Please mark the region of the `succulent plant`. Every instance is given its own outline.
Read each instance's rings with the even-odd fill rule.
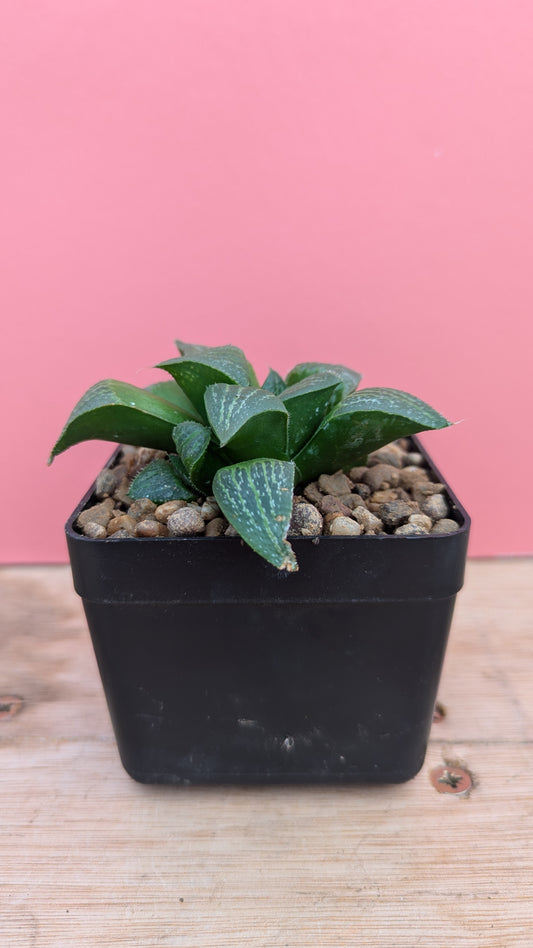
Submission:
[[[176,342],[181,356],[157,365],[172,377],[143,389],[115,380],[100,381],[88,390],[75,407],[51,453],[50,460],[69,447],[84,440],[99,439],[160,449],[168,453],[168,458],[151,461],[134,479],[129,493],[133,498],[148,497],[156,503],[213,494],[224,516],[254,551],[281,570],[297,570],[295,554],[286,538],[291,518],[294,485],[310,482],[319,475],[364,464],[369,453],[395,439],[424,430],[443,428],[451,423],[417,397],[394,389],[378,388],[357,389],[361,376],[345,366],[315,362],[298,364],[284,379],[272,369],[261,387],[243,352],[235,346],[207,347]]]

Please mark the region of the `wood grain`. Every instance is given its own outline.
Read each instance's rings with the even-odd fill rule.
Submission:
[[[529,560],[471,561],[465,588],[459,598],[439,697],[448,711],[443,721],[434,725],[427,760],[420,774],[408,784],[386,787],[294,788],[200,788],[147,787],[132,782],[120,766],[81,608],[65,567],[9,567],[0,571],[2,634],[0,642],[0,694],[21,695],[25,703],[17,716],[0,718],[0,932],[6,948],[155,948],[279,948],[342,948],[356,946],[391,948],[467,946],[471,948],[531,948],[533,927],[532,776],[533,563]],[[463,762],[474,775],[475,786],[467,797],[437,793],[429,780],[430,769],[444,761]]]

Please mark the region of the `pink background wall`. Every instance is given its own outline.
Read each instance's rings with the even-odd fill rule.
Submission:
[[[46,469],[47,453],[78,396],[95,380],[113,375],[145,386],[157,376],[148,366],[173,354],[173,337],[214,344],[242,344],[263,375],[271,364],[283,372],[305,358],[345,362],[364,372],[364,383],[410,389],[462,425],[425,436],[425,442],[474,518],[471,554],[533,553],[533,537],[525,522],[531,465],[531,392],[533,273],[533,10],[520,0],[372,0],[200,0],[94,0],[84,4],[66,0],[3,0],[0,45],[0,287],[2,323],[2,561],[58,561],[67,557],[61,525],[111,449],[100,443],[77,447]]]

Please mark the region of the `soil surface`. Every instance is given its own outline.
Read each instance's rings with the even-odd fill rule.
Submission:
[[[415,450],[410,439],[400,439],[368,455],[367,466],[354,467],[347,473],[324,474],[304,487],[298,487],[293,498],[293,513],[288,536],[316,537],[321,535],[352,536],[386,534],[404,536],[451,533],[459,529],[455,512],[443,484],[436,481],[423,456]],[[79,515],[75,526],[85,535],[92,538],[149,538],[171,536],[237,536],[236,532],[222,515],[214,497],[199,497],[194,501],[174,500],[158,505],[147,499],[133,500],[127,495],[133,477],[152,460],[166,457],[165,453],[123,445],[115,465],[100,472],[97,478],[93,503]]]

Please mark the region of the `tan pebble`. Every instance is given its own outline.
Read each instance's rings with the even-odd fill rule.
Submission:
[[[447,517],[449,513],[449,506],[443,494],[435,494],[428,497],[420,505],[421,511],[434,521],[440,520]]]
[[[360,507],[354,510],[353,517],[363,528],[366,533],[378,533],[383,531],[383,524],[380,518],[370,511],[365,507]]]
[[[350,493],[338,496],[339,501],[351,510],[353,510],[358,507],[365,507],[365,502],[362,496],[357,493]]]
[[[401,536],[428,536],[428,531],[420,526],[416,524],[411,523],[407,523],[397,527],[394,531],[394,535]]]
[[[410,452],[405,455],[405,466],[423,466],[425,462],[423,455],[418,452]]]
[[[339,516],[334,519],[329,526],[329,534],[335,536],[359,536],[362,532],[362,526],[354,520],[343,516]]]
[[[120,462],[128,472],[132,470],[135,465],[137,456],[137,447],[130,445],[122,445],[120,456]]]
[[[128,507],[133,503],[133,499],[129,495],[129,490],[131,486],[131,479],[127,476],[122,479],[113,496],[116,501]]]
[[[205,523],[202,517],[199,509],[191,506],[187,506],[179,509],[169,516],[167,524],[170,536],[189,536],[201,534],[205,531]]]
[[[150,448],[141,447],[136,449],[132,469],[132,473],[136,473],[141,470],[154,460],[167,458],[166,452]]]
[[[226,530],[224,535],[227,537],[237,537],[239,536],[238,531],[234,528],[232,524],[229,524]]]
[[[399,526],[406,522],[413,513],[413,504],[401,500],[397,500],[388,503],[382,504],[380,508],[380,516],[385,526],[390,528]]]
[[[205,500],[200,509],[204,521],[210,521],[220,516],[221,511],[216,501],[209,501]]]
[[[431,534],[442,534],[451,533],[455,532],[459,530],[459,526],[457,522],[448,518],[444,518],[435,522],[431,530]]]
[[[101,539],[106,537],[107,533],[106,528],[102,525],[93,521],[87,522],[82,529],[84,535],[93,539]]]
[[[356,484],[361,481],[362,481],[368,469],[367,466],[354,466],[349,472],[349,476],[352,481]]]
[[[433,523],[430,517],[424,514],[418,513],[414,513],[409,517],[408,522],[409,523],[416,525],[427,531],[431,530]]]
[[[408,501],[413,501],[411,492],[405,490],[403,487],[400,486],[395,489],[397,494],[397,499],[400,499]]]
[[[343,494],[350,493],[353,486],[353,481],[344,474],[341,469],[333,474],[322,474],[318,479],[318,487],[322,493],[337,496]]]
[[[303,492],[306,499],[317,505],[319,504],[321,500],[323,495],[318,486],[318,482],[312,482],[305,487]]]
[[[128,512],[130,517],[137,521],[147,519],[150,515],[155,516],[155,512],[158,506],[154,502],[147,498],[141,498],[133,501]]]
[[[399,495],[397,489],[392,489],[390,488],[385,490],[380,490],[373,492],[370,497],[370,501],[375,504],[387,503],[398,499]]]
[[[115,480],[115,484],[118,485],[128,473],[126,464],[121,462],[114,465],[110,470],[111,470]]]
[[[428,473],[425,469],[414,466],[409,466],[402,469],[400,473],[400,482],[401,486],[408,490],[413,488],[422,482],[427,482],[429,478]]]
[[[126,530],[131,534],[135,534],[136,521],[127,514],[124,513],[117,516],[110,520],[107,526],[107,531],[109,536],[114,534],[119,530]]]
[[[421,482],[413,486],[412,491],[412,496],[417,502],[421,504],[428,498],[434,495],[443,493],[445,489],[443,484],[428,481],[426,482]]]
[[[368,458],[368,467],[381,463],[389,464],[398,468],[402,468],[405,462],[405,454],[399,446],[392,443],[371,453]]]
[[[367,508],[370,512],[374,514],[379,515],[380,510],[381,508],[381,504],[377,504],[367,500],[366,504]]]
[[[123,539],[127,538],[132,539],[134,538],[134,534],[124,529],[120,529],[110,535],[110,539]]]
[[[186,500],[171,500],[173,501],[168,501],[156,507],[155,514],[155,518],[161,523],[166,524],[169,516],[177,510],[187,506]]]
[[[100,503],[92,506],[81,512],[76,521],[76,525],[82,530],[86,523],[93,522],[101,525],[105,527],[111,518],[114,507],[114,502],[112,498],[107,498]]]
[[[135,535],[138,537],[153,537],[168,536],[168,530],[166,526],[154,519],[146,519],[148,520],[143,520],[137,523],[135,531]]]
[[[293,535],[308,536],[317,536],[321,535],[323,527],[323,518],[319,510],[313,504],[305,503],[297,503],[293,505],[293,511],[289,530],[289,534]]]
[[[373,491],[386,489],[396,487],[400,482],[400,471],[392,465],[380,463],[368,469],[363,476],[363,481],[371,487]]]
[[[319,505],[320,512],[325,516],[333,513],[336,516],[342,515],[348,517],[352,516],[350,508],[345,505],[336,497],[329,495],[322,495]]]
[[[114,492],[116,485],[116,481],[114,472],[108,468],[104,468],[97,476],[95,484],[95,494],[97,498],[102,499],[110,497]]]
[[[206,523],[205,536],[212,537],[217,537],[223,535],[228,527],[228,522],[223,517],[216,517]]]

